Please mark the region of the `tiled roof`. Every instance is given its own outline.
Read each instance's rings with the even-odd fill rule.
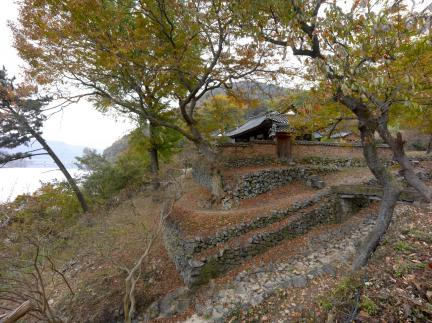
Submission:
[[[250,120],[241,126],[231,131],[225,133],[224,135],[229,137],[234,136],[253,129],[256,128],[262,124],[267,118],[267,116],[262,116]]]
[[[267,120],[271,120],[274,124],[271,126],[278,125],[287,127],[289,126],[288,117],[284,115],[277,112],[271,112],[264,115],[256,117],[248,121],[244,124],[237,128],[224,134],[225,136],[232,137],[240,134],[254,129],[258,127]]]
[[[289,124],[287,115],[281,114],[278,113],[277,115],[276,113],[274,114],[269,115],[269,119],[275,122],[280,124],[284,124],[288,125]]]
[[[337,132],[333,133],[330,137],[332,139],[343,138],[347,136],[352,134],[352,132],[350,131],[340,131],[342,132]],[[325,137],[326,135],[323,134],[319,131],[315,131],[317,132],[312,133],[313,138],[318,139]]]
[[[277,134],[275,133],[288,133],[293,131],[292,127],[288,124],[274,123],[271,128],[269,136],[272,137],[273,137]]]

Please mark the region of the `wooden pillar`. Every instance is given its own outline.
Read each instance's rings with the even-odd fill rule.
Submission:
[[[280,132],[282,133],[276,133],[276,150],[278,159],[279,159],[283,161],[291,161],[292,159],[291,134]]]

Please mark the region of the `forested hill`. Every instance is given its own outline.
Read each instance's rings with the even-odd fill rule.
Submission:
[[[128,146],[129,134],[127,134],[122,137],[116,141],[110,146],[103,151],[103,155],[107,160],[111,162],[115,162],[118,156],[126,150]]]
[[[258,98],[264,101],[268,99],[286,94],[290,90],[291,89],[271,84],[259,83],[261,82],[241,81],[233,84],[232,90],[235,92],[241,93],[250,99],[254,99]],[[204,101],[211,96],[226,93],[226,89],[222,88],[218,88],[206,93],[200,101]]]
[[[63,142],[57,141],[47,141],[50,146],[67,168],[75,168],[75,157],[81,156],[83,152],[84,146],[75,145],[71,145]],[[5,167],[20,167],[33,168],[31,167],[53,168],[57,167],[50,157],[47,155],[42,155],[40,156],[35,156],[30,159],[27,159],[19,161],[15,161],[7,164]],[[39,144],[35,142],[31,147],[22,146],[9,150],[11,152],[24,152],[30,150],[34,150],[40,148]]]
[[[246,113],[246,118],[259,114],[268,110],[268,106],[267,102],[272,99],[285,95],[293,90],[289,88],[271,84],[259,83],[261,82],[241,81],[233,84],[232,91],[237,94],[249,100],[258,100],[262,103],[260,104]],[[210,92],[206,93],[200,101],[201,104],[211,97],[217,95],[226,94],[227,90],[223,88],[218,88]]]

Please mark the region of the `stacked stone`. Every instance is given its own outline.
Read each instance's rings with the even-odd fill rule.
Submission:
[[[255,172],[244,175],[239,178],[237,183],[231,191],[229,189],[230,185],[226,185],[227,195],[234,199],[249,199],[287,184],[296,180],[303,181],[309,186],[319,189],[323,188],[326,184],[317,176],[320,174],[333,172],[338,170],[338,168],[334,166],[317,166],[313,167],[307,166],[295,166],[291,167],[274,169],[268,169]]]
[[[227,159],[224,163],[224,167],[227,168],[240,168],[252,166],[266,166],[271,165],[278,164],[278,162],[275,157],[267,156],[256,156],[258,157],[240,158],[231,158]]]

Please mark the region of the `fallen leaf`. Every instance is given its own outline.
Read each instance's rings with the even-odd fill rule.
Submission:
[[[422,288],[421,283],[417,281],[413,280],[412,283],[412,284],[416,289],[421,296],[424,297],[426,296],[426,294],[424,290],[424,288]]]
[[[431,314],[432,314],[432,304],[428,303],[426,303],[426,304],[420,307],[420,310],[426,313]]]
[[[362,310],[359,312],[359,317],[366,318],[370,318],[370,316],[366,311]]]

